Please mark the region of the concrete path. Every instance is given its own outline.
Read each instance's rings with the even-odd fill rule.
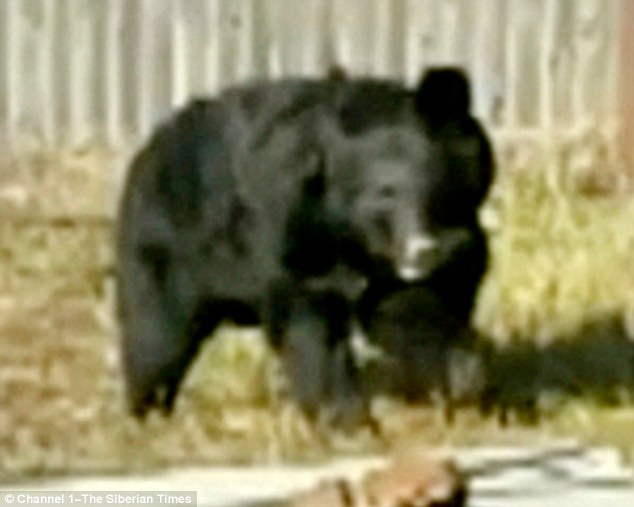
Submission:
[[[634,507],[634,471],[623,466],[616,451],[608,448],[586,449],[573,445],[554,445],[537,449],[492,447],[488,448],[454,449],[452,453],[464,469],[472,474],[470,507]],[[31,491],[93,492],[114,491],[196,491],[199,507],[268,506],[280,505],[292,494],[310,487],[320,480],[331,477],[359,478],[366,470],[386,464],[384,458],[341,459],[327,466],[296,467],[292,466],[205,468],[178,469],[151,476],[68,478],[35,482],[31,484],[20,483],[19,487],[4,486],[0,495],[0,505],[19,505],[14,494],[13,503],[6,503],[6,492],[10,490]],[[68,498],[65,503],[71,505]]]

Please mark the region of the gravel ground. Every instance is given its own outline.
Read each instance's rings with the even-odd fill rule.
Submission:
[[[472,477],[470,507],[634,507],[634,471],[624,466],[615,450],[608,448],[585,448],[570,444],[537,448],[501,447],[488,447],[450,450],[450,452]],[[229,467],[177,469],[157,475],[139,476],[66,478],[3,486],[4,494],[0,494],[0,505],[12,505],[6,502],[6,491],[196,491],[199,507],[265,506],[279,505],[293,494],[309,488],[324,478],[345,477],[354,480],[370,469],[385,464],[385,457],[370,458],[339,460],[325,466],[307,466]]]

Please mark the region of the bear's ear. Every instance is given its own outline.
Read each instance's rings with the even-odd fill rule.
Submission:
[[[348,76],[346,71],[344,67],[338,64],[333,64],[328,70],[327,77],[329,81],[336,82],[343,82],[347,80]]]
[[[419,115],[429,122],[435,124],[450,122],[462,119],[470,115],[471,101],[471,93],[469,80],[462,69],[455,67],[429,68],[423,75],[414,93],[415,106]]]

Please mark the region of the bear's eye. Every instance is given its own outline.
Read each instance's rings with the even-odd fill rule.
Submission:
[[[379,193],[379,197],[383,199],[391,199],[395,197],[396,195],[396,190],[394,186],[390,185],[385,185],[380,188]]]

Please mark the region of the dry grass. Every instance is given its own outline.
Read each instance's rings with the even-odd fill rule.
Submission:
[[[493,421],[481,422],[474,413],[462,413],[454,429],[446,429],[434,411],[388,405],[376,407],[386,438],[380,442],[363,432],[353,436],[326,434],[306,424],[280,394],[275,361],[260,336],[240,335],[228,328],[210,341],[188,378],[174,418],[166,421],[156,417],[140,428],[124,414],[120,390],[116,340],[111,318],[105,277],[111,258],[111,232],[106,221],[65,219],[102,216],[112,201],[107,173],[114,164],[110,154],[88,152],[77,155],[35,155],[7,162],[0,185],[0,378],[0,477],[17,477],[42,473],[143,470],[167,464],[322,459],[334,452],[370,452],[413,440],[471,443],[497,441],[530,441],[548,434],[578,435],[593,442],[614,441],[633,457],[632,409],[607,410],[591,403],[567,402],[535,431],[516,427],[502,432]],[[572,336],[587,322],[617,321],[611,332],[626,333],[634,299],[634,225],[634,199],[629,193],[592,194],[571,189],[555,193],[539,173],[501,177],[498,197],[492,202],[503,222],[493,237],[493,265],[481,294],[476,322],[483,332],[499,341],[533,340],[549,341]],[[43,219],[52,216],[63,218],[57,222]]]
[[[509,175],[500,178],[499,215],[501,219],[500,231],[492,238],[493,260],[492,267],[482,291],[477,317],[479,326],[500,341],[524,338],[546,341],[572,332],[584,323],[616,314],[627,319],[634,304],[634,254],[634,224],[634,198],[630,192],[593,195],[579,191],[576,187],[553,190],[542,172]]]

